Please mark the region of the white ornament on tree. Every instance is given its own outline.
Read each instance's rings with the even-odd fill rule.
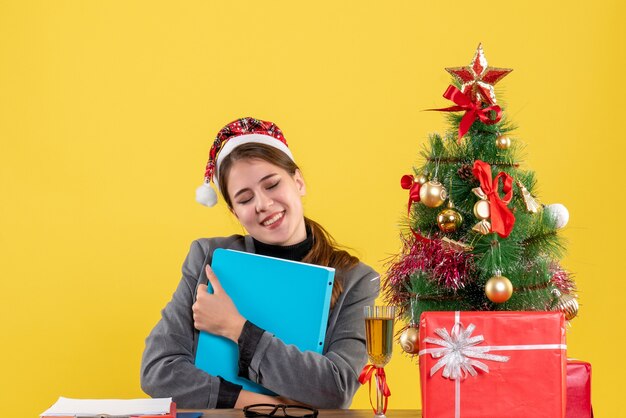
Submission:
[[[569,220],[569,211],[564,205],[559,203],[556,203],[545,206],[545,210],[555,221],[556,228],[560,229],[565,227]]]

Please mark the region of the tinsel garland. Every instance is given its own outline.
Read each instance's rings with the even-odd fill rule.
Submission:
[[[558,262],[553,262],[550,267],[551,275],[550,282],[559,289],[562,293],[566,294],[570,294],[575,293],[576,289],[575,283],[573,279],[571,274],[560,266]]]
[[[428,279],[445,289],[455,291],[461,289],[475,277],[475,266],[473,261],[474,255],[469,252],[452,250],[443,246],[441,240],[437,238],[426,240],[418,240],[412,236],[402,236],[403,248],[400,254],[388,263],[387,277],[385,293],[388,300],[394,304],[403,305],[412,297],[410,288],[412,275],[420,272],[426,275]]]

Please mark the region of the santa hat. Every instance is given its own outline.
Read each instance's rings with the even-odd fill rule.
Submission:
[[[258,143],[268,145],[276,148],[283,152],[294,162],[293,156],[288,147],[282,132],[274,123],[249,117],[245,117],[231,122],[219,131],[212,145],[205,171],[204,183],[196,189],[196,201],[201,204],[210,207],[214,206],[217,202],[217,194],[210,185],[211,180],[219,191],[219,185],[217,180],[219,167],[224,158],[233,151],[236,147],[248,143]]]

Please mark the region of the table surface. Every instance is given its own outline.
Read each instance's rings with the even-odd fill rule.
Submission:
[[[318,417],[331,418],[373,418],[374,416],[372,409],[321,409],[319,413]],[[194,411],[199,412],[203,412],[204,416],[210,416],[214,418],[244,418],[243,411],[239,409],[214,409],[210,410],[188,409],[181,409],[177,412],[189,412]],[[417,418],[421,417],[421,411],[414,409],[400,409],[396,410],[388,410],[386,414],[386,418]],[[276,414],[276,418],[281,418],[281,415]]]

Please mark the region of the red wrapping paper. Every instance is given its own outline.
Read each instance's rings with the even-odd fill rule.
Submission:
[[[566,418],[589,418],[593,417],[591,402],[591,367],[590,363],[578,360],[567,359],[567,395]]]
[[[488,373],[477,369],[477,375],[460,379],[458,385],[455,380],[442,377],[442,368],[431,376],[431,369],[439,360],[423,350],[443,348],[438,345],[423,341],[428,337],[439,338],[435,333],[435,329],[444,328],[450,333],[455,324],[455,312],[424,312],[420,319],[420,354],[419,358],[422,402],[422,413],[424,418],[484,418],[488,417],[525,418],[561,418],[565,417],[566,377],[565,321],[561,312],[504,312],[460,312],[458,318],[465,329],[472,324],[476,327],[471,336],[483,335],[484,340],[475,347],[491,346],[488,354],[510,357],[506,362],[477,359],[489,367]],[[498,349],[502,346],[511,346],[524,349]]]

